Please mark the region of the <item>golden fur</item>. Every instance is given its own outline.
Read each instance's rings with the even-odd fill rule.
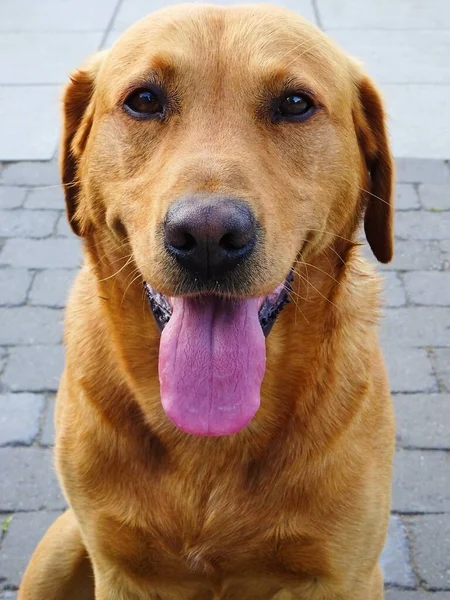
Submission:
[[[70,295],[65,326],[66,364],[57,399],[57,468],[70,508],[48,531],[31,560],[19,593],[19,600],[288,600],[381,600],[384,596],[378,559],[385,540],[389,511],[394,428],[388,385],[378,343],[379,281],[373,269],[360,256],[356,232],[363,216],[367,240],[377,258],[385,263],[392,257],[393,167],[379,93],[360,67],[314,27],[288,11],[264,5],[224,7],[185,5],[157,12],[128,30],[110,51],[100,54],[72,76],[65,92],[61,165],[71,226],[84,239],[85,263]],[[158,232],[172,201],[192,191],[245,197],[265,231],[264,243],[254,256],[242,287],[247,297],[271,293],[294,264],[293,302],[281,314],[267,340],[267,364],[260,409],[251,424],[237,435],[218,438],[191,437],[174,428],[161,409],[157,366],[159,335],[142,289],[143,278],[166,295],[175,295],[180,276],[169,264]],[[164,81],[176,98],[176,109],[168,121],[133,121],[120,106],[135,82],[145,82],[148,72]],[[322,109],[303,123],[273,123],[258,112],[266,96],[277,95],[286,78],[314,95]]]

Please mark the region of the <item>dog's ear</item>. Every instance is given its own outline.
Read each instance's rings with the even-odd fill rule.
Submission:
[[[67,217],[74,233],[80,236],[85,235],[88,227],[86,211],[77,211],[79,199],[80,189],[78,178],[78,165],[86,144],[93,123],[95,80],[107,52],[100,52],[95,55],[85,65],[70,75],[70,82],[66,85],[63,95],[63,122],[60,155],[60,169],[66,201]]]
[[[369,180],[368,189],[363,193],[366,197],[366,206],[364,220],[364,227],[367,240],[376,258],[383,263],[387,263],[392,259],[394,243],[393,235],[394,205],[394,163],[390,148],[386,124],[386,118],[381,97],[373,82],[366,76],[362,76],[357,83],[357,100],[353,114],[359,145],[365,161],[365,166],[368,172]]]

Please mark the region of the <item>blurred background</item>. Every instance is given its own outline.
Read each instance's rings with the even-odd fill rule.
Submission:
[[[360,59],[382,90],[387,106],[392,145],[397,165],[396,210],[396,254],[393,263],[382,268],[385,277],[384,318],[381,327],[381,339],[389,370],[398,429],[390,531],[382,561],[388,600],[450,600],[450,164],[450,0],[286,0],[280,3],[317,24],[351,54]],[[109,47],[130,24],[166,3],[154,0],[0,0],[0,600],[13,599],[26,563],[45,529],[65,507],[52,467],[54,397],[63,365],[62,318],[67,290],[81,261],[80,241],[72,234],[66,222],[56,159],[60,122],[60,95],[69,73],[94,51]]]

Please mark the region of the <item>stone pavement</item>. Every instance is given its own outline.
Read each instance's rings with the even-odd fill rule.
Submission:
[[[271,0],[298,12],[321,27],[348,51],[361,60],[383,89],[391,119],[390,127],[395,156],[449,159],[450,152],[450,0]],[[50,160],[54,154],[59,130],[58,105],[61,85],[67,81],[68,72],[79,66],[84,57],[99,49],[109,47],[123,30],[147,13],[177,0],[6,0],[0,3],[0,142],[0,160]],[[221,0],[226,4],[233,4],[243,0]]]
[[[396,230],[397,236],[395,260],[383,270],[386,280],[384,319],[381,329],[381,337],[389,369],[394,402],[398,420],[398,442],[393,490],[393,510],[389,537],[383,560],[389,600],[450,600],[450,193],[450,165],[442,161],[398,160]],[[80,262],[80,242],[68,229],[63,208],[64,204],[55,161],[5,164],[0,169],[0,584],[0,599],[13,598],[21,576],[32,550],[46,528],[65,506],[52,469],[53,417],[54,398],[63,361],[61,321],[67,290]]]
[[[392,116],[391,126],[395,156],[423,157],[398,160],[396,255],[392,264],[383,269],[386,279],[385,306],[381,337],[389,368],[398,428],[398,447],[395,465],[393,507],[389,538],[383,558],[388,600],[450,600],[450,165],[442,160],[422,160],[427,157],[450,158],[450,1],[440,0],[283,0],[284,4],[320,25],[348,50],[363,59],[384,90]],[[68,71],[78,65],[85,55],[112,44],[121,31],[143,15],[164,4],[166,0],[17,0],[0,3],[0,51],[3,58],[0,62],[0,162],[0,207],[0,600],[13,599],[24,568],[38,539],[65,505],[54,476],[51,454],[54,398],[63,362],[61,322],[67,289],[81,261],[80,242],[70,233],[63,211],[63,199],[54,158],[58,133],[58,99]]]

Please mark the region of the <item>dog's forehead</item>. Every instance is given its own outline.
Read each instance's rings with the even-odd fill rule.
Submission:
[[[263,73],[289,73],[299,69],[324,87],[339,85],[348,77],[350,61],[346,55],[317,28],[296,14],[281,8],[260,4],[225,7],[193,4],[186,4],[161,10],[148,16],[130,28],[116,43],[110,52],[104,71],[109,81],[114,78],[119,85],[126,80],[141,77],[156,65],[175,65],[180,73],[213,73],[219,69],[240,71],[240,77],[243,69],[254,74]]]

